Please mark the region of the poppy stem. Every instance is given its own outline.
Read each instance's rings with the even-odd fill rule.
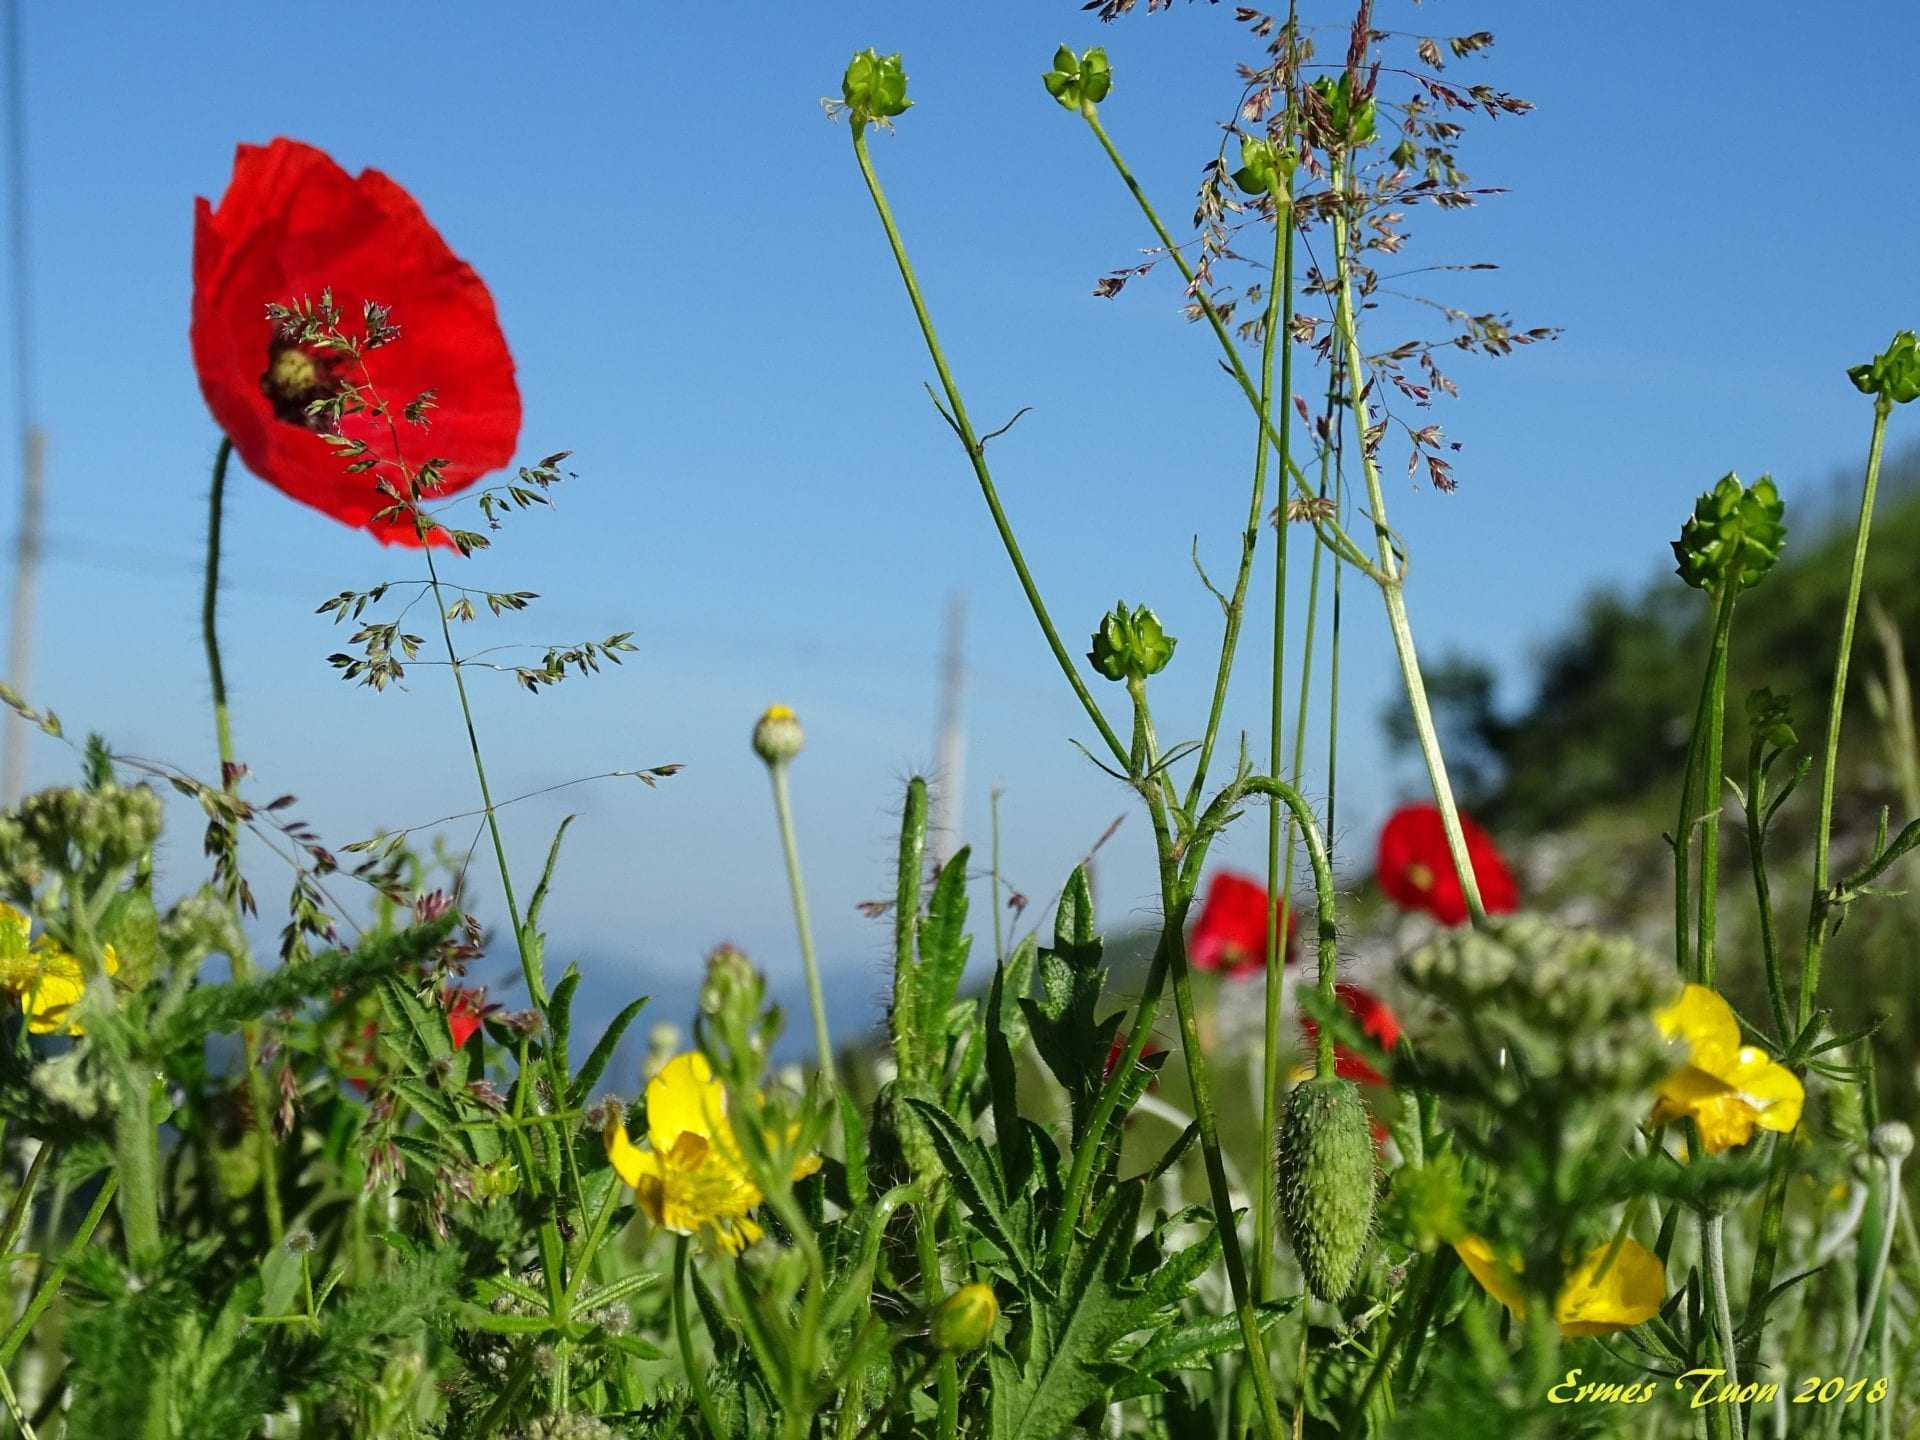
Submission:
[[[217,603],[221,557],[225,481],[233,449],[232,440],[223,434],[212,470],[202,607],[202,634],[209,670],[222,789],[232,789],[234,756],[227,693],[217,631]]]
[[[1872,431],[1833,682],[1829,702],[1822,769],[1822,780],[1805,958],[1801,976],[1797,1022],[1803,1028],[1809,1023],[1818,991],[1828,917],[1829,856],[1838,753],[1849,664],[1866,559],[1886,429],[1893,402],[1884,395],[1875,398]]]
[[[222,791],[234,791],[238,780],[227,693],[217,627],[217,610],[223,531],[225,482],[233,450],[232,439],[223,435],[212,470],[202,607],[202,632],[212,695]],[[284,1233],[284,1218],[279,1188],[278,1157],[269,1115],[266,1077],[260,1065],[260,1026],[250,1021],[241,1027],[245,1073],[254,1142],[258,1150],[263,1207],[270,1241],[277,1244]],[[243,943],[229,956],[232,978],[239,983],[253,976],[252,957]]]

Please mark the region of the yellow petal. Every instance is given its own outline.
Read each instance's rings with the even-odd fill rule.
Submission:
[[[1756,1122],[1760,1127],[1783,1133],[1792,1131],[1799,1122],[1804,1104],[1804,1086],[1792,1071],[1774,1061],[1765,1051],[1755,1047],[1745,1047],[1740,1050],[1735,1070],[1727,1077],[1728,1082],[1757,1113]]]
[[[656,1151],[670,1152],[681,1134],[693,1134],[711,1140],[716,1138],[726,1125],[727,1104],[724,1086],[715,1080],[705,1056],[696,1050],[672,1058],[647,1085],[648,1134]]]
[[[44,973],[34,985],[22,995],[21,1000],[29,1031],[35,1034],[64,1033],[77,1036],[83,1033],[82,1027],[67,1017],[84,993],[84,982],[76,976],[59,973]]]
[[[1656,1012],[1655,1019],[1664,1036],[1684,1042],[1688,1049],[1688,1059],[1695,1067],[1718,1076],[1732,1063],[1740,1047],[1740,1031],[1738,1021],[1730,1005],[1715,991],[1697,984],[1687,984],[1676,1002]]]
[[[1502,1303],[1517,1319],[1525,1319],[1526,1299],[1520,1287],[1518,1272],[1512,1265],[1496,1255],[1486,1241],[1477,1235],[1468,1234],[1453,1242],[1453,1247],[1463,1264],[1487,1292]]]
[[[627,1185],[637,1187],[645,1177],[659,1174],[659,1165],[657,1157],[634,1146],[627,1134],[623,1119],[616,1116],[608,1121],[602,1136],[609,1163],[623,1182]]]
[[[1609,1260],[1611,1245],[1601,1245],[1590,1252],[1564,1285],[1555,1305],[1555,1317],[1564,1336],[1600,1336],[1642,1323],[1658,1313],[1665,1296],[1665,1270],[1658,1257],[1634,1240],[1624,1239]]]

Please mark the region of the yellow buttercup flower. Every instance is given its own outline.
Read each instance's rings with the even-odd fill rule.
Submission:
[[[639,1205],[655,1223],[680,1234],[695,1235],[708,1228],[722,1249],[735,1255],[764,1233],[748,1215],[764,1198],[746,1169],[728,1117],[726,1087],[716,1080],[704,1055],[694,1051],[670,1059],[647,1086],[648,1148],[642,1149],[629,1141],[622,1118],[611,1119],[603,1133],[609,1161],[622,1180],[634,1188]],[[820,1168],[818,1155],[807,1155],[795,1163],[792,1176],[796,1181]]]
[[[82,1027],[68,1016],[85,991],[85,976],[79,961],[44,936],[30,945],[31,919],[14,907],[0,902],[0,990],[20,1001],[31,1034],[63,1033],[76,1036],[83,1033]],[[112,945],[103,946],[102,959],[107,975],[118,973],[119,961]]]
[[[1665,1295],[1665,1270],[1658,1258],[1636,1241],[1623,1239],[1609,1261],[1610,1243],[1594,1248],[1566,1280],[1555,1302],[1554,1315],[1563,1336],[1601,1336],[1639,1324],[1657,1315]],[[1482,1237],[1469,1234],[1454,1242],[1455,1252],[1476,1280],[1518,1319],[1525,1319],[1527,1304],[1517,1268],[1497,1255]]]
[[[1687,1046],[1687,1061],[1660,1086],[1652,1120],[1657,1126],[1690,1115],[1708,1152],[1717,1153],[1749,1142],[1756,1127],[1784,1133],[1797,1127],[1805,1101],[1801,1080],[1758,1047],[1741,1045],[1739,1022],[1725,999],[1707,987],[1689,983],[1675,1002],[1654,1015],[1664,1035]]]

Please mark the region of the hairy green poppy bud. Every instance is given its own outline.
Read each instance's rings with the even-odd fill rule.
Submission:
[[[1175,638],[1166,635],[1156,614],[1144,605],[1130,608],[1121,600],[1103,619],[1100,626],[1093,634],[1088,658],[1097,671],[1111,680],[1143,679],[1162,670],[1170,660],[1177,642]]]
[[[1371,1236],[1374,1218],[1377,1156],[1364,1103],[1354,1082],[1337,1079],[1304,1081],[1289,1094],[1281,1123],[1276,1161],[1279,1208],[1284,1227],[1311,1292],[1329,1303],[1341,1299],[1354,1283]]]
[[[804,732],[793,710],[786,705],[777,704],[768,707],[755,725],[752,736],[752,745],[755,752],[769,766],[782,765],[794,758],[803,748]]]
[[[1066,109],[1088,113],[1109,94],[1112,81],[1111,69],[1104,48],[1094,47],[1077,56],[1069,46],[1062,44],[1053,58],[1053,68],[1043,75],[1043,83],[1049,93]]]
[[[1770,477],[1764,476],[1751,487],[1743,487],[1737,475],[1730,473],[1701,496],[1672,548],[1677,560],[1676,573],[1691,586],[1716,593],[1731,585],[1736,592],[1758,583],[1777,561],[1785,538],[1783,503]]]
[[[1241,143],[1241,168],[1234,173],[1235,184],[1246,194],[1282,194],[1288,189],[1287,182],[1295,166],[1295,157],[1291,151],[1274,146],[1268,139],[1256,136],[1243,136]]]
[[[1920,396],[1920,341],[1912,330],[1897,333],[1887,350],[1870,362],[1852,367],[1847,372],[1850,379],[1861,392],[1882,398],[1889,403],[1907,403]]]
[[[843,98],[852,113],[854,125],[859,126],[874,120],[885,120],[902,114],[912,103],[906,96],[907,79],[898,53],[882,57],[872,48],[854,54],[843,76]]]
[[[1000,1311],[993,1291],[987,1284],[973,1283],[953,1292],[934,1309],[930,1324],[930,1336],[937,1350],[960,1352],[977,1349],[988,1341]]]

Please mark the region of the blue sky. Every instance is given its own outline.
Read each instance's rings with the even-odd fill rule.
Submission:
[[[1252,444],[1243,406],[1162,274],[1102,302],[1089,289],[1151,240],[1087,134],[1038,84],[1056,43],[1105,44],[1118,77],[1104,119],[1169,218],[1183,217],[1250,49],[1226,6],[1186,6],[1102,28],[1069,0],[965,5],[627,6],[536,24],[522,6],[263,8],[26,6],[35,384],[51,446],[49,534],[33,695],[125,749],[209,768],[212,740],[196,620],[207,467],[216,442],[186,351],[193,196],[222,193],[235,143],[289,134],[396,177],[494,288],[526,397],[525,456],[571,447],[580,480],[467,569],[472,583],[542,592],[537,609],[478,644],[638,632],[627,668],[535,698],[481,679],[477,719],[501,795],[615,767],[684,763],[660,790],[607,781],[516,805],[502,820],[523,873],[564,813],[580,812],[551,911],[551,958],[591,964],[596,995],[652,991],[683,1012],[704,949],[726,937],[754,953],[792,995],[796,963],[765,777],[745,738],[769,700],[795,705],[811,737],[792,777],[816,922],[842,1027],[877,1016],[886,935],[854,906],[883,892],[901,781],[932,759],[941,614],[955,590],[970,604],[964,837],[984,842],[989,787],[1002,786],[1005,868],[1021,889],[1045,895],[1129,800],[1067,744],[1087,732],[1025,610],[961,455],[920,389],[931,374],[847,146],[818,108],[855,47],[903,51],[917,106],[873,147],[974,415],[986,425],[1035,407],[993,453],[1002,493],[1063,632],[1075,643],[1117,596],[1154,603],[1183,648],[1157,691],[1163,739],[1198,731],[1219,622],[1187,559],[1195,534],[1214,574],[1230,572]],[[1516,358],[1454,366],[1465,395],[1437,416],[1464,446],[1452,497],[1390,480],[1391,517],[1415,556],[1408,603],[1426,656],[1463,648],[1494,658],[1518,700],[1532,651],[1591,585],[1651,577],[1693,496],[1726,470],[1773,471],[1791,503],[1815,498],[1862,450],[1868,416],[1841,373],[1920,317],[1911,155],[1899,132],[1920,16],[1892,4],[1567,7],[1450,1],[1381,7],[1381,24],[1425,33],[1496,32],[1492,56],[1455,68],[1535,100],[1534,117],[1471,125],[1463,163],[1477,182],[1511,189],[1468,215],[1415,214],[1413,263],[1497,260],[1498,272],[1434,276],[1435,294],[1565,334]],[[476,801],[443,671],[383,696],[339,684],[323,660],[344,638],[311,612],[329,594],[415,573],[415,564],[241,476],[230,497],[224,629],[240,753],[332,841],[469,809]],[[1396,687],[1377,599],[1348,587],[1340,840],[1362,870],[1374,820],[1418,778],[1384,754],[1375,718]],[[1148,830],[1131,812],[1099,868],[1102,919],[1122,925],[1153,910]],[[1264,666],[1242,671],[1227,720],[1264,748]],[[198,832],[179,814],[164,874],[181,885],[198,876]],[[1246,652],[1265,654],[1267,591],[1255,586]],[[1222,859],[1257,865],[1259,824],[1220,847]],[[64,753],[39,743],[34,780],[65,778]],[[262,858],[255,881],[269,907],[286,886]],[[0,528],[17,520],[10,458]]]

